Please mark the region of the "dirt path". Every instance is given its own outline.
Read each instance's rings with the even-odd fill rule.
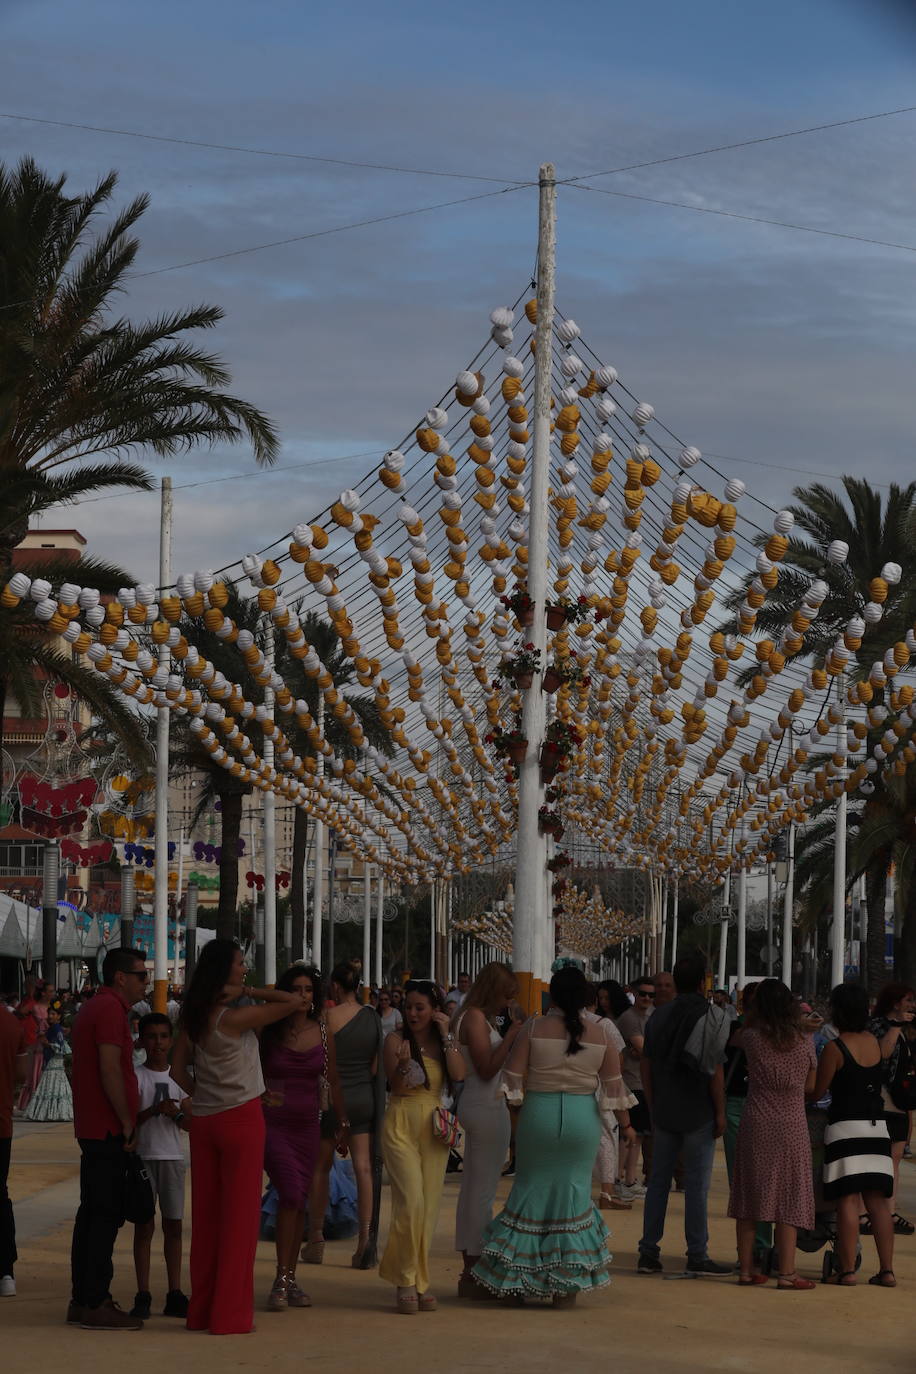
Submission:
[[[375,1274],[350,1270],[351,1241],[327,1245],[324,1265],[301,1268],[300,1277],[316,1304],[309,1310],[258,1314],[255,1335],[219,1339],[189,1335],[178,1322],[154,1317],[141,1334],[95,1335],[62,1324],[69,1292],[69,1229],[78,1194],[77,1153],[68,1126],[17,1128],[12,1179],[20,1237],[19,1297],[0,1303],[3,1367],[13,1371],[34,1367],[37,1351],[44,1366],[66,1368],[69,1374],[98,1374],[100,1361],[128,1362],[131,1374],[261,1368],[280,1374],[333,1365],[336,1374],[422,1368],[441,1374],[496,1370],[551,1374],[567,1369],[601,1369],[621,1362],[659,1374],[734,1371],[761,1374],[801,1366],[875,1374],[912,1368],[914,1335],[912,1296],[916,1278],[916,1239],[897,1238],[898,1290],[820,1288],[808,1294],[782,1293],[773,1288],[739,1291],[734,1279],[673,1281],[635,1276],[635,1254],[642,1209],[612,1214],[613,1284],[570,1313],[459,1303],[454,1295],[459,1267],[450,1244],[458,1179],[448,1179],[435,1248],[433,1272],[441,1309],[407,1324],[392,1309],[392,1294]],[[711,1200],[711,1255],[728,1261],[734,1254],[733,1226],[725,1220],[725,1177],[720,1153]],[[128,1227],[119,1238],[114,1291],[122,1302],[130,1303],[134,1289]],[[682,1199],[674,1195],[669,1212],[665,1267],[677,1269],[682,1251]],[[257,1293],[265,1296],[274,1270],[270,1245],[261,1245],[256,1273]],[[904,1166],[903,1210],[916,1211],[916,1166]],[[818,1278],[822,1255],[799,1256],[801,1271]],[[165,1285],[161,1259],[154,1259],[153,1284],[160,1296]],[[873,1250],[865,1249],[863,1277],[874,1272]]]

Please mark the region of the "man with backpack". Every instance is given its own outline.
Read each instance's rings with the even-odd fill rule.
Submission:
[[[684,1164],[686,1271],[690,1276],[732,1273],[732,1266],[719,1264],[708,1257],[707,1201],[716,1141],[726,1128],[722,1061],[729,1022],[722,1012],[708,1003],[704,994],[705,962],[701,954],[689,953],[676,962],[673,974],[677,995],[673,1001],[657,1008],[646,1025],[641,1074],[654,1132],[652,1164],[644,1206],[644,1231],[639,1245],[638,1274],[650,1275],[663,1273],[660,1249],[674,1168],[680,1153]]]

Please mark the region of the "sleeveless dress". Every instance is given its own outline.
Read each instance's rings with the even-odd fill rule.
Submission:
[[[280,1208],[304,1209],[311,1186],[318,1152],[319,1136],[319,1079],[324,1067],[324,1049],[321,1041],[307,1051],[298,1051],[277,1042],[270,1044],[262,1060],[266,1091],[263,1109],[266,1128],[265,1155],[265,1170],[278,1195]]]
[[[391,1219],[387,1243],[379,1268],[380,1278],[400,1287],[416,1286],[420,1295],[429,1288],[429,1252],[437,1221],[449,1152],[447,1146],[432,1134],[433,1111],[439,1104],[445,1080],[443,1066],[437,1059],[423,1055],[429,1088],[422,1084],[406,1093],[392,1093],[381,1129],[382,1152],[391,1187]]]
[[[778,1050],[755,1029],[742,1030],[740,1044],[748,1059],[748,1097],[738,1130],[728,1215],[736,1219],[775,1222],[810,1230],[814,1225],[814,1199],[811,1148],[805,1114],[805,1082],[817,1061],[810,1036],[800,1037],[789,1050]]]
[[[474,1278],[497,1295],[515,1294],[544,1299],[605,1286],[609,1283],[608,1231],[591,1197],[591,1177],[602,1129],[596,1094],[605,1045],[585,1043],[577,1054],[568,1056],[566,1039],[538,1037],[532,1033],[527,1083],[516,1135],[516,1177],[503,1211],[492,1220],[484,1235],[480,1259],[472,1271]],[[617,1100],[603,1104],[613,1109]]]
[[[840,1037],[835,1042],[844,1059],[831,1084],[831,1101],[825,1135],[824,1200],[833,1201],[845,1195],[872,1192],[891,1197],[894,1190],[891,1144],[882,1099],[882,1061],[867,1067],[858,1063]]]
[[[365,1005],[334,1036],[337,1070],[350,1128],[350,1135],[371,1133],[375,1128],[377,1109],[376,1080],[382,1072],[381,1057],[383,1034],[379,1017],[371,1006]],[[333,1139],[337,1128],[336,1116],[332,1108],[322,1115],[320,1132],[323,1139]],[[376,1076],[371,1072],[374,1059],[377,1063]]]
[[[483,1232],[491,1220],[496,1192],[510,1143],[511,1123],[498,1072],[491,1080],[483,1080],[476,1072],[468,1046],[459,1044],[465,1064],[465,1077],[456,1115],[465,1135],[460,1191],[456,1212],[455,1249],[474,1256],[480,1255]],[[490,1026],[490,1049],[500,1046],[501,1037],[498,1031]],[[455,1032],[460,1036],[461,1016]]]

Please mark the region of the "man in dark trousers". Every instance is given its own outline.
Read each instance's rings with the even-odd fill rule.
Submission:
[[[639,1246],[638,1273],[648,1275],[662,1273],[660,1249],[673,1173],[679,1156],[683,1156],[687,1255],[686,1271],[692,1275],[732,1273],[732,1267],[719,1264],[708,1257],[707,1201],[716,1141],[725,1129],[724,1082],[721,1062],[710,1074],[696,1067],[684,1053],[691,1033],[709,1009],[704,993],[705,961],[701,954],[691,953],[678,960],[673,972],[677,998],[657,1008],[647,1023],[640,1069],[653,1128],[652,1164],[644,1206],[644,1231]]]
[[[71,1259],[72,1297],[67,1314],[67,1323],[97,1330],[138,1330],[144,1322],[123,1311],[111,1297],[110,1286],[113,1275],[113,1251],[119,1229],[124,1221],[126,1153],[134,1150],[139,1094],[133,1063],[133,1045],[128,1022],[128,1009],[144,995],[147,979],[144,953],[131,949],[111,949],[102,965],[103,986],[82,1008],[72,1027],[72,1084],[74,1107],[74,1129],[81,1151],[80,1204],[74,1224]]]
[[[23,1023],[0,1006],[0,1297],[11,1297],[16,1295],[14,1268],[17,1257],[13,1208],[7,1187],[11,1153],[14,1098],[25,1082],[28,1060],[28,1048]]]

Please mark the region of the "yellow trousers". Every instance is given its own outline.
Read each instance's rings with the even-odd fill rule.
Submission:
[[[378,1271],[382,1278],[399,1287],[415,1286],[422,1295],[429,1287],[428,1258],[439,1210],[449,1151],[432,1133],[432,1115],[439,1102],[439,1094],[421,1089],[406,1096],[391,1095],[381,1134],[384,1161],[391,1185],[391,1222],[386,1246]]]

